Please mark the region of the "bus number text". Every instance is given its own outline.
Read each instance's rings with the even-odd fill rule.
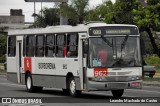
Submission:
[[[104,68],[95,68],[94,71],[94,76],[108,76],[108,69]]]

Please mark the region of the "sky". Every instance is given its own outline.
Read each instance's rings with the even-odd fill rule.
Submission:
[[[0,15],[10,15],[10,9],[22,9],[23,11],[23,15],[25,15],[25,22],[32,22],[34,21],[33,17],[31,17],[34,11],[34,3],[26,2],[23,0],[0,0]],[[93,8],[97,5],[102,3],[104,1],[102,0],[90,0],[89,5],[90,8]],[[47,7],[49,8],[54,6],[54,3],[50,2],[48,3],[42,3],[42,7]],[[36,13],[40,13],[39,12],[41,9],[41,3],[36,3]],[[115,0],[110,0],[113,2],[115,2]]]

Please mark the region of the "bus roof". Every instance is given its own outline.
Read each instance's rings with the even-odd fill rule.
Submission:
[[[8,31],[8,35],[27,35],[40,34],[55,33],[70,33],[74,32],[72,33],[77,32],[88,32],[88,29],[91,27],[97,27],[112,26],[127,26],[138,27],[134,25],[120,24],[114,24],[98,23],[90,23],[88,24],[80,24],[76,26],[64,25],[55,26],[51,26],[44,28],[27,29],[22,29],[10,30]]]

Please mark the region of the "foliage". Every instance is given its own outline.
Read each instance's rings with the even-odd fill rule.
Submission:
[[[160,24],[160,17],[158,12],[157,9],[160,8],[160,4],[156,4],[158,5],[144,7],[141,5],[139,5],[138,10],[134,9],[133,12],[135,16],[133,19],[134,19],[134,21],[140,28],[145,30],[146,27],[153,28],[158,27]]]
[[[0,57],[1,57],[6,54],[6,50],[7,40],[7,36],[5,35],[1,35],[0,33]]]
[[[59,19],[60,21],[59,16],[59,10],[56,8],[45,8],[42,10],[42,14],[41,16],[41,12],[38,14],[33,14],[33,15],[36,19],[36,21],[35,21],[33,26],[31,27],[44,27],[48,26],[59,25]]]
[[[113,21],[117,24],[133,24],[133,17],[132,10],[135,8],[137,8],[137,2],[136,4],[135,0],[118,0],[114,5],[114,14],[112,20],[115,20]]]
[[[143,5],[139,5],[137,9],[133,9],[134,19],[133,17],[134,23],[136,23],[138,25],[141,30],[141,31],[145,31],[147,32],[150,39],[150,41],[152,45],[154,53],[158,55],[160,58],[160,50],[159,52],[158,47],[157,45],[154,36],[153,38],[153,34],[152,30],[155,30],[159,28],[160,26],[160,12],[159,14],[160,8],[160,3],[157,2],[159,1],[153,0],[149,0],[148,2],[148,6],[144,7]]]
[[[71,0],[71,4],[65,5],[61,4],[60,7],[60,12],[63,16],[67,16],[71,23],[68,24],[74,24],[71,22],[78,23],[83,23],[84,19],[85,15],[86,16],[88,8],[87,9],[89,1],[90,0]]]
[[[0,63],[4,63],[6,60],[6,55],[5,54],[1,56],[0,59]]]
[[[114,11],[114,7],[112,2],[110,1],[106,1],[106,2],[98,6],[94,9],[89,11],[87,16],[86,17],[86,21],[107,21],[107,23],[112,23],[112,22],[111,18],[112,20],[114,13],[113,9]]]
[[[143,50],[143,56],[144,54],[149,53],[149,54],[152,54],[153,53],[153,49],[149,38],[147,32],[144,31],[139,34],[141,35],[141,40],[143,40],[141,41],[141,47],[143,47],[142,51]],[[143,41],[143,43],[142,42]],[[144,44],[143,43],[144,43]],[[143,44],[143,45],[142,45]]]
[[[101,5],[100,5],[93,10],[91,10],[87,17],[91,17],[92,18],[88,18],[86,19],[92,21],[99,20],[103,20],[107,23],[112,24],[112,23],[119,24],[133,24],[133,15],[132,11],[134,8],[138,8],[138,3],[133,0],[117,0],[115,4],[114,5],[111,1],[107,1]]]
[[[159,65],[160,61],[160,58],[156,55],[152,55],[150,56],[145,56],[145,58],[144,58],[146,63],[148,64],[146,65],[152,65],[156,67],[157,68],[155,69],[160,68],[160,63]]]
[[[147,4],[150,5],[155,5],[159,3],[160,1],[158,0],[147,0]]]

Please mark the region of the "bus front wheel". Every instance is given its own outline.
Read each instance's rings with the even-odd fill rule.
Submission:
[[[76,97],[82,93],[80,92],[82,91],[76,90],[76,83],[74,77],[71,77],[68,82],[68,84],[69,92],[72,97]]]
[[[120,90],[113,90],[111,91],[113,96],[113,97],[118,98],[122,96],[124,92],[124,89]]]

